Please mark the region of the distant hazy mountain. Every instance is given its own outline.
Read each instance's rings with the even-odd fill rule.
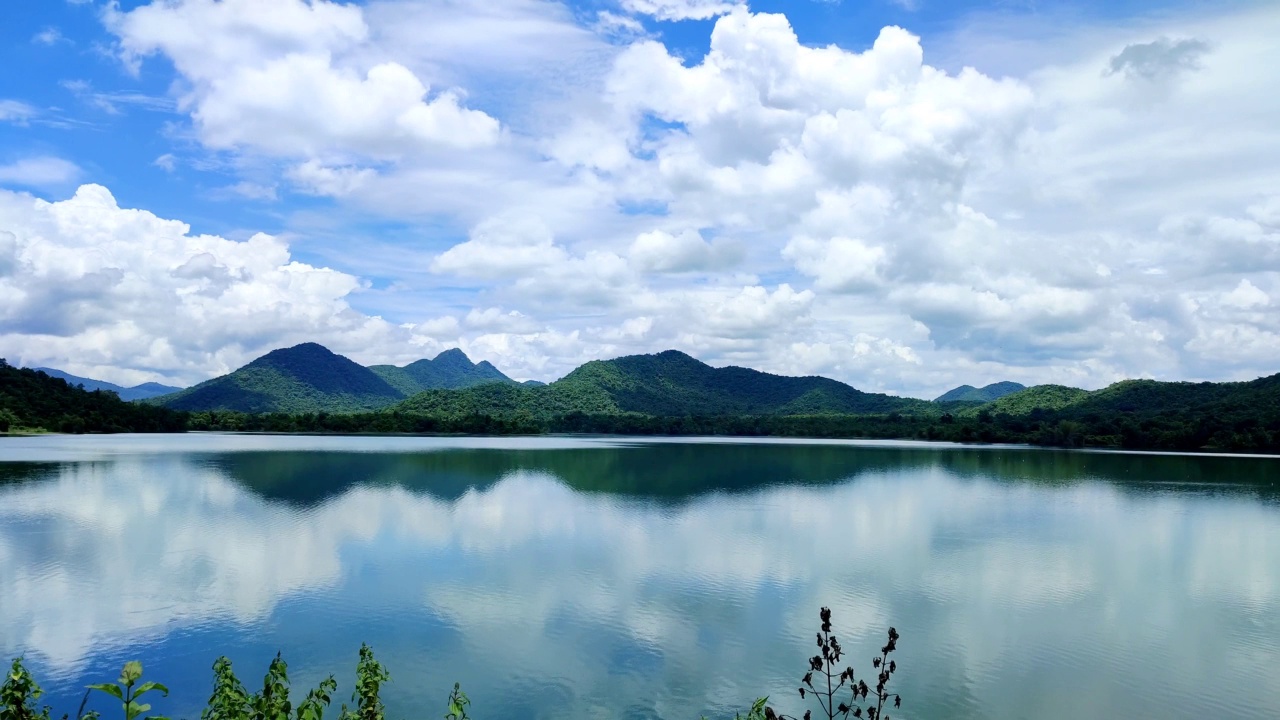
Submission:
[[[1005,381],[991,384],[981,388],[976,388],[970,385],[962,385],[947,392],[935,399],[935,402],[990,402],[1010,394],[1026,389],[1026,386],[1015,382]]]
[[[177,410],[232,410],[246,412],[348,412],[381,408],[401,400],[405,395],[370,370],[315,343],[305,343],[290,348],[274,350],[231,373],[199,384],[191,388],[151,401]]]
[[[561,379],[546,386],[502,385],[491,384],[462,390],[426,391],[397,406],[399,410],[452,416],[478,413],[496,416],[511,416],[523,413],[537,418],[579,411],[589,413],[638,413],[663,416],[706,415],[795,415],[879,413],[931,407],[924,401],[863,392],[828,378],[779,376],[739,367],[714,368],[681,352],[671,350],[653,355],[635,355],[604,361],[590,361]]]
[[[76,376],[53,368],[40,367],[34,369],[53,377],[62,379],[74,386],[82,386],[86,391],[102,390],[114,392],[123,400],[130,401],[160,396],[178,391],[183,388],[150,382],[131,387],[124,387],[108,382]]]
[[[426,390],[439,389],[462,389],[486,383],[499,382],[515,384],[512,380],[485,360],[476,365],[458,348],[443,351],[432,360],[422,359],[401,367],[390,365],[369,366],[370,370],[407,397]]]

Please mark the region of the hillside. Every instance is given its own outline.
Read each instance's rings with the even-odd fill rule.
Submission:
[[[973,415],[980,411],[987,411],[991,413],[1006,413],[1012,415],[1025,415],[1035,410],[1050,411],[1060,410],[1083,400],[1091,394],[1082,389],[1059,385],[1046,384],[1034,386],[1009,394],[979,407],[970,409],[963,414]]]
[[[303,413],[308,412],[349,412],[381,408],[401,400],[405,395],[369,369],[314,343],[306,343],[289,348],[275,350],[229,374],[215,378],[185,390],[147,401],[178,410],[229,410],[252,413],[269,412]]]
[[[162,432],[179,431],[185,428],[185,421],[179,414],[160,408],[125,402],[112,392],[87,390],[71,385],[66,381],[37,370],[13,368],[0,358],[0,433],[21,430],[43,430],[55,432]]]
[[[478,414],[506,417],[521,415],[543,418],[575,412],[613,414],[633,413],[656,416],[721,415],[817,415],[931,411],[929,402],[861,392],[847,385],[827,378],[779,376],[739,367],[714,368],[683,353],[671,350],[653,355],[635,355],[604,361],[590,361],[561,379],[546,386],[488,385],[460,391],[427,391],[396,406],[397,411],[447,416]]]
[[[81,386],[88,391],[101,390],[113,392],[126,401],[145,399],[172,393],[182,390],[182,388],[150,382],[131,387],[125,387],[103,381],[76,376],[53,368],[38,367],[34,369],[53,377],[62,379],[72,386]]]
[[[1091,393],[1065,409],[1076,415],[1127,415],[1159,412],[1168,415],[1207,415],[1226,422],[1241,421],[1251,418],[1272,420],[1280,418],[1280,373],[1251,381],[1218,383],[1164,382],[1149,380],[1125,380]]]
[[[463,389],[486,383],[498,382],[511,384],[515,382],[487,361],[475,364],[459,349],[455,348],[441,353],[433,359],[422,359],[401,367],[390,365],[377,365],[367,368],[407,397],[426,390],[441,389]]]
[[[970,385],[962,385],[947,392],[935,399],[935,403],[960,402],[971,402],[986,403],[1025,389],[1027,387],[1017,382],[1004,381],[991,384],[981,388],[976,388]]]

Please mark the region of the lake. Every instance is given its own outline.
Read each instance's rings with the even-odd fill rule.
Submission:
[[[541,438],[316,437],[192,434],[188,435],[0,438],[0,650],[6,660],[23,653],[58,715],[76,712],[86,683],[112,681],[129,658],[174,690],[153,711],[194,720],[210,692],[213,659],[226,654],[249,689],[258,689],[270,658],[283,651],[297,698],[329,672],[340,681],[335,704],[350,697],[358,648],[367,641],[393,676],[383,696],[391,718],[441,717],[454,680],[463,683],[476,718],[727,718],[767,693],[780,711],[804,712],[796,689],[813,653],[820,606],[832,607],[836,631],[857,674],[873,680],[870,662],[892,624],[901,633],[894,684],[905,700],[895,719],[1280,718],[1280,459],[1080,452],[917,443]]]

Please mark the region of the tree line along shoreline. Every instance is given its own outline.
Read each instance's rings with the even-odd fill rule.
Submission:
[[[547,388],[476,387],[468,390],[423,392],[420,400],[387,409],[349,412],[248,412],[229,410],[178,410],[146,402],[125,402],[109,391],[88,391],[38,371],[15,368],[0,360],[0,433],[175,433],[199,431],[343,434],[533,435],[556,434],[764,437],[841,439],[917,440],[959,443],[1014,444],[1047,447],[1280,454],[1280,375],[1245,384],[1250,395],[1178,403],[1167,396],[1183,388],[1156,387],[1163,395],[1143,404],[1126,395],[1109,405],[1096,403],[1052,408],[1020,407],[1003,399],[991,404],[918,402],[901,411],[854,413],[824,412],[787,414],[717,413],[664,414],[617,410],[604,412],[501,404],[497,399],[480,406],[457,401],[501,389],[505,393],[547,393]],[[1185,394],[1205,393],[1199,386],[1188,384]],[[1136,389],[1151,395],[1151,388],[1139,385]]]

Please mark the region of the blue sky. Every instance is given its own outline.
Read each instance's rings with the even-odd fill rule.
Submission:
[[[1280,330],[1267,310],[1277,297],[1277,104],[1265,97],[1278,81],[1264,35],[1280,18],[1270,3],[811,1],[733,3],[716,0],[496,0],[485,5],[436,0],[342,4],[321,0],[124,2],[50,1],[8,8],[0,33],[0,299],[0,356],[119,382],[197,382],[280,346],[314,339],[363,362],[405,362],[456,346],[519,377],[552,380],[586,359],[677,347],[716,365],[739,364],[787,374],[825,374],[867,389],[930,396],[953,385],[1009,379],[1096,387],[1127,376],[1225,380],[1273,373]]]

